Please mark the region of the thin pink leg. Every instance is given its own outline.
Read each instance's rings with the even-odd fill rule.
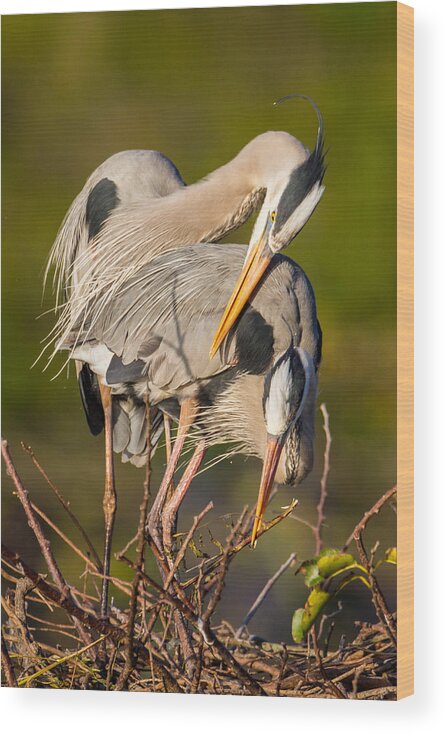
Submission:
[[[170,457],[161,483],[148,518],[148,530],[150,535],[156,544],[160,551],[162,551],[160,530],[161,522],[161,513],[171,486],[176,468],[181,454],[188,431],[194,420],[196,409],[196,402],[191,399],[184,402],[181,406],[178,431],[175,443]]]
[[[164,546],[169,552],[172,547],[172,535],[176,516],[181,504],[184,499],[194,477],[199,468],[205,454],[206,450],[205,442],[203,440],[198,443],[192,456],[172,497],[165,507],[162,513],[163,543]]]

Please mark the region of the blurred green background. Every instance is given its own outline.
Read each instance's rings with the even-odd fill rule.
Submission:
[[[176,163],[187,183],[194,181],[233,157],[248,140],[268,129],[285,129],[312,147],[316,132],[315,114],[301,101],[273,108],[273,100],[295,91],[311,95],[321,107],[327,128],[328,164],[325,195],[314,215],[287,252],[307,271],[315,290],[324,337],[319,402],[325,402],[330,414],[333,443],[324,539],[327,544],[341,545],[362,513],[395,482],[396,386],[396,133],[396,3],[364,3],[360,4],[16,16],[3,17],[3,430],[31,497],[72,533],[61,510],[19,446],[22,440],[30,445],[101,548],[102,533],[102,439],[89,435],[73,374],[50,381],[56,369],[30,368],[53,321],[52,314],[35,319],[53,303],[49,292],[41,302],[43,269],[49,249],[67,208],[92,170],[109,155],[128,148],[160,149]],[[265,582],[294,549],[301,560],[313,554],[311,531],[290,519],[265,537],[254,552],[244,551],[234,563],[219,613],[237,626]],[[211,497],[216,507],[209,527],[220,538],[227,532],[222,517],[256,500],[261,463],[236,459],[197,477],[179,523],[181,529]],[[282,578],[250,627],[251,632],[271,639],[289,641],[291,612],[305,601],[305,585],[291,571]],[[142,471],[118,463],[119,506],[114,549],[121,548],[135,530],[143,480]],[[3,539],[43,571],[39,554],[8,479],[3,490]],[[300,516],[313,521],[318,498],[324,441],[318,413],[315,470],[298,489],[283,489],[272,502],[272,513],[298,495]],[[336,644],[341,631],[352,635],[352,620],[375,618],[363,587],[344,594],[344,614],[333,637]],[[370,543],[379,538],[383,549],[395,543],[395,515],[388,506],[367,535]],[[54,545],[67,576],[77,583],[83,569],[55,538]],[[390,568],[381,575],[390,603],[394,605],[394,576]],[[229,239],[248,243],[251,221]],[[155,478],[160,476],[163,456],[156,460]]]

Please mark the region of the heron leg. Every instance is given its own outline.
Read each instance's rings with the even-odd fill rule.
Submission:
[[[179,483],[172,496],[165,506],[162,513],[163,544],[168,553],[168,561],[172,550],[173,542],[173,535],[175,532],[175,525],[178,511],[184,499],[194,477],[200,466],[206,451],[205,441],[201,440],[197,445],[193,454],[183,474]]]
[[[178,510],[203,459],[206,449],[204,441],[200,441],[197,446],[172,496],[166,504],[162,513],[163,545],[168,565],[172,568],[173,534],[174,536]],[[186,673],[191,680],[194,675],[197,663],[190,630],[187,622],[179,610],[174,610],[174,622],[180,642]],[[174,589],[170,588],[171,594]],[[174,575],[177,580],[177,574]]]
[[[183,402],[181,406],[176,440],[170,452],[170,425],[166,434],[167,444],[167,466],[159,489],[148,517],[147,528],[152,540],[169,567],[171,559],[166,557],[162,536],[162,512],[166,501],[170,502],[175,492],[173,482],[174,475],[184,444],[187,434],[196,414],[196,404],[194,400],[188,400]],[[180,642],[181,649],[187,675],[192,679],[196,665],[196,660],[190,632],[187,622],[179,610],[174,610],[174,622]],[[159,565],[161,575],[164,581],[166,574],[161,564]],[[174,589],[170,585],[169,591],[174,594]]]
[[[99,386],[104,415],[105,441],[105,486],[103,500],[103,507],[105,527],[104,536],[104,548],[103,577],[101,599],[101,617],[106,619],[108,611],[108,599],[111,549],[113,530],[115,519],[117,503],[117,497],[115,485],[113,454],[112,398],[111,389],[101,384]]]
[[[175,470],[181,454],[188,431],[194,420],[196,409],[196,402],[192,399],[188,399],[182,403],[180,413],[177,436],[160,486],[148,517],[147,529],[151,537],[161,552],[163,551],[160,529],[161,527],[161,513],[173,481]]]
[[[172,451],[171,432],[171,428],[172,422],[170,417],[166,413],[163,415],[164,423],[164,427],[166,446],[166,459],[168,464],[171,457]],[[174,490],[174,485],[171,481],[167,494],[168,501],[172,495]]]

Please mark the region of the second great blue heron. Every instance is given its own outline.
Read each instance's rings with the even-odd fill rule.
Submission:
[[[65,302],[51,338],[57,344],[66,343],[74,328],[94,334],[97,320],[110,311],[121,288],[146,264],[150,264],[166,250],[180,250],[193,244],[217,241],[230,231],[241,225],[255,209],[260,209],[244,263],[239,262],[241,274],[233,293],[227,290],[227,301],[219,304],[222,313],[227,306],[220,324],[217,313],[215,323],[216,335],[207,332],[213,360],[218,348],[248,301],[274,253],[288,245],[308,220],[324,191],[323,123],[319,109],[309,100],[317,111],[319,123],[317,143],[310,153],[299,140],[284,132],[270,132],[260,135],[247,144],[234,159],[197,183],[186,187],[174,164],[161,154],[154,151],[129,151],[113,156],[95,171],[69,209],[53,247],[48,267],[55,264],[58,293],[63,289]],[[106,494],[113,514],[113,474],[111,433],[106,431]],[[111,421],[112,403],[109,388],[100,383],[99,389],[105,413]],[[91,387],[79,356],[78,365],[83,393],[97,386],[95,375]],[[191,273],[190,263],[183,257],[182,264],[185,273]],[[230,245],[227,255],[231,260],[233,249]]]
[[[308,100],[317,112],[319,124],[316,144],[312,152],[288,132],[266,132],[254,138],[230,161],[196,183],[185,186],[174,163],[157,151],[127,151],[113,156],[96,169],[68,211],[52,249],[47,270],[54,264],[58,292],[65,290],[66,305],[62,310],[54,333],[63,340],[83,315],[89,319],[90,300],[96,301],[100,292],[105,307],[112,300],[120,285],[142,266],[149,263],[165,251],[202,243],[216,242],[245,222],[253,211],[260,209],[252,234],[246,261],[214,339],[210,352],[214,354],[245,305],[273,255],[287,246],[308,220],[323,194],[324,158],[324,128],[320,110],[310,98],[295,94]]]
[[[84,324],[84,331],[75,330],[65,347],[70,349],[70,356],[85,363],[102,385],[106,385],[112,391],[113,435],[115,448],[137,464],[142,463],[146,454],[145,399],[179,421],[179,439],[162,483],[165,490],[169,485],[188,429],[194,424],[197,442],[196,459],[200,462],[207,445],[233,443],[234,450],[264,458],[264,464],[252,540],[256,539],[274,478],[280,482],[296,483],[304,478],[313,464],[313,427],[318,368],[321,354],[321,336],[312,288],[303,271],[289,259],[279,256],[273,260],[261,287],[253,294],[250,305],[230,332],[223,348],[210,360],[208,356],[208,345],[247,253],[247,247],[234,245],[230,255],[217,245],[199,246],[166,253],[142,268],[116,292],[113,301],[105,308],[98,301],[98,313],[91,309],[92,324]],[[176,512],[185,492],[183,487],[169,504],[169,519]],[[92,410],[102,410],[98,397],[94,392],[86,399]],[[153,516],[153,528],[157,530],[157,518]],[[161,499],[156,510],[161,510]]]

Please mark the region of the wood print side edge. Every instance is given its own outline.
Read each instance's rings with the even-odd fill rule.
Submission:
[[[398,638],[397,689],[398,700],[414,693],[414,496],[414,437],[413,378],[414,350],[413,339],[413,307],[414,297],[413,274],[413,249],[414,245],[413,224],[414,193],[413,150],[414,104],[413,96],[414,68],[414,9],[397,2],[397,473],[398,495],[397,535],[398,557],[397,580]]]

